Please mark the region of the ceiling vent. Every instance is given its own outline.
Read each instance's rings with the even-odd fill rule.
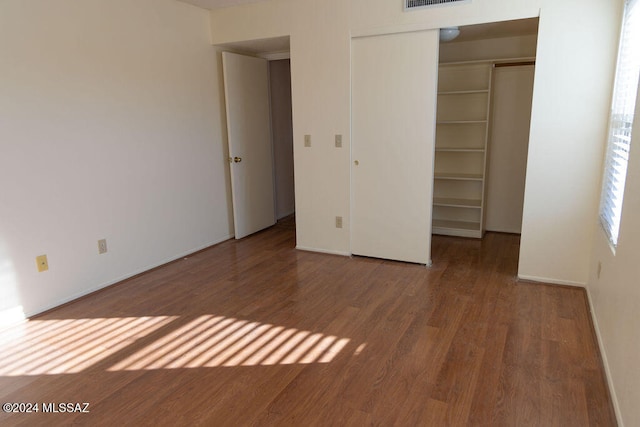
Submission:
[[[472,0],[404,0],[404,11],[412,10],[429,7],[450,4],[463,3],[467,3]]]

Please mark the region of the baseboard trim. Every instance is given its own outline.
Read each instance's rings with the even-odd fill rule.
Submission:
[[[538,283],[544,283],[558,285],[577,287],[586,288],[586,283],[570,281],[534,276],[522,275],[518,275],[518,281],[526,281]]]
[[[108,281],[59,300],[52,304],[40,309],[30,312],[25,313],[26,319],[38,316],[64,305],[94,293],[115,285],[123,281],[144,273],[198,252],[233,238],[233,235],[228,235],[207,244],[189,250],[143,268],[134,272],[128,273],[113,280]]]
[[[279,216],[275,219],[280,220],[294,214],[295,213],[295,209],[291,209],[293,210],[287,212]]]
[[[586,289],[587,299],[593,326],[595,333],[597,342],[600,352],[611,399],[612,401],[617,422],[620,427],[624,427],[624,423],[622,419],[621,412],[616,394],[608,361],[599,326],[595,312],[591,295],[588,286]]]
[[[326,254],[344,256],[351,256],[351,253],[347,252],[339,251],[335,251],[322,249],[306,247],[297,245],[295,249],[308,252],[312,252]]]

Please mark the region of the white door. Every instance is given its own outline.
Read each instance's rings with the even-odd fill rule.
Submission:
[[[430,264],[431,218],[435,132],[438,58],[438,31],[425,31],[354,39],[352,43],[352,136],[352,197],[351,250],[353,254],[425,264]]]
[[[268,64],[264,59],[223,52],[223,65],[225,97],[227,116],[228,141],[230,161],[235,238],[239,239],[275,224],[274,193],[271,133],[270,126]]]
[[[488,156],[488,172],[486,216],[485,229],[492,231],[514,233],[521,233],[530,124],[534,76],[534,65],[529,65],[498,67],[493,70],[492,118],[492,133]]]

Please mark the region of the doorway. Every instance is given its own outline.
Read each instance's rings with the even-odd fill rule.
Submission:
[[[273,155],[275,190],[275,200],[276,220],[281,221],[294,215],[295,209],[294,169],[293,146],[292,106],[291,85],[291,76],[290,59],[269,60],[269,70],[271,113],[271,121],[273,148]]]
[[[291,84],[291,74],[288,36],[279,38],[224,44],[222,56],[227,122],[234,232],[237,240],[283,221],[295,227],[295,206]]]
[[[533,88],[533,80],[537,41],[538,18],[459,27],[459,38],[440,43],[438,111],[438,122],[436,132],[433,219],[432,233],[464,237],[483,238],[485,231],[507,232],[517,234],[521,232],[524,191]]]

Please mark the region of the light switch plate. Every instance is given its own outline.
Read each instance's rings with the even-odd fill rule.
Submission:
[[[343,218],[340,216],[336,216],[335,219],[335,224],[336,228],[342,228],[343,226]]]
[[[341,148],[342,146],[342,135],[338,134],[336,135],[335,136],[335,147],[337,148]]]

